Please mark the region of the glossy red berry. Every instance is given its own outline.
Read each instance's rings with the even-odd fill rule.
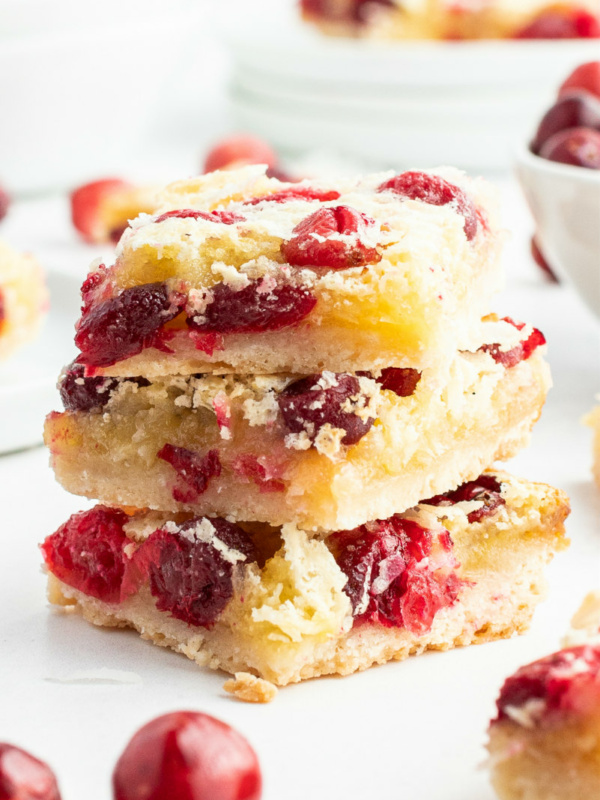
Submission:
[[[589,128],[575,128],[559,132],[545,142],[540,151],[540,157],[556,162],[595,170],[600,169],[600,132]]]
[[[39,760],[24,750],[8,743],[0,743],[0,800],[62,800],[54,773],[47,764]]]
[[[531,146],[531,151],[538,154],[546,142],[554,135],[564,130],[582,127],[591,128],[600,131],[600,101],[586,92],[575,92],[567,95],[559,99],[546,113],[542,118]]]
[[[563,8],[552,8],[543,11],[533,20],[515,35],[515,39],[561,39],[594,38],[600,37],[600,20],[598,16],[584,9]]]
[[[82,185],[73,191],[70,196],[71,214],[73,225],[83,240],[89,243],[101,243],[106,241],[107,237],[106,222],[102,217],[103,205],[112,195],[117,194],[127,189],[131,188],[131,184],[119,178],[109,178],[95,181]]]
[[[265,164],[269,167],[275,167],[278,162],[278,157],[270,145],[260,138],[247,134],[237,134],[224,139],[211,148],[206,157],[204,164],[204,172],[207,173],[216,170],[228,169],[238,166],[254,164]]]
[[[600,99],[600,61],[591,61],[583,64],[577,67],[562,84],[559,90],[559,97],[577,90],[587,91],[599,99]]]

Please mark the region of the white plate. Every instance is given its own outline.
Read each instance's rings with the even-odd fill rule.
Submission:
[[[56,272],[48,272],[47,283],[50,294],[50,310],[37,339],[16,352],[14,356],[0,366],[0,453],[6,453],[37,445],[42,442],[44,416],[51,410],[59,407],[59,397],[56,384],[61,368],[76,355],[73,344],[74,324],[79,312],[79,281],[72,277]]]

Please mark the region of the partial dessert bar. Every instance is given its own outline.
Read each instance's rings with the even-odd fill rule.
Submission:
[[[211,372],[312,374],[323,370],[346,372],[389,368],[441,369],[457,349],[470,349],[480,335],[480,321],[501,281],[497,260],[502,237],[488,187],[453,170],[372,175],[357,181],[288,184],[266,176],[262,166],[213,173],[169,186],[158,200],[162,205],[155,215],[140,215],[122,235],[114,266],[95,265],[82,287],[83,307],[75,339],[88,375],[153,378],[157,376]]]
[[[600,488],[600,406],[596,406],[593,410],[587,417],[586,421],[593,430],[592,459],[593,457],[592,470],[594,478]]]
[[[475,352],[458,352],[443,374],[395,368],[375,372],[349,373],[323,372],[306,377],[290,375],[173,376],[154,380],[85,377],[82,365],[72,365],[63,376],[60,389],[66,412],[49,414],[44,432],[57,478],[68,491],[97,499],[105,504],[224,516],[237,520],[255,520],[278,525],[297,521],[304,529],[327,531],[346,529],[405,510],[425,497],[451,489],[475,477],[497,459],[508,459],[527,443],[531,428],[539,416],[550,382],[541,333],[527,325],[489,318],[482,326],[487,337]]]
[[[4,242],[0,240],[0,360],[5,359],[21,346],[35,337],[48,306],[48,296],[41,267],[32,255],[18,252]]]
[[[455,491],[428,499],[406,513],[320,538],[291,523],[279,528],[183,514],[174,517],[148,511],[131,514],[103,506],[75,515],[41,545],[50,580],[50,601],[78,611],[96,625],[136,628],[144,638],[182,653],[201,665],[230,672],[249,672],[280,685],[331,673],[346,674],[431,649],[439,650],[509,636],[527,629],[535,606],[545,593],[544,567],[556,552],[566,547],[563,523],[569,509],[566,495],[550,487],[521,480],[499,472],[488,472]]]

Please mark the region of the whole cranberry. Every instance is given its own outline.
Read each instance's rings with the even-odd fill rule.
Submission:
[[[237,134],[223,139],[210,150],[206,156],[204,166],[204,173],[251,164],[265,164],[269,167],[276,167],[278,160],[277,155],[267,142],[257,137],[246,134]]]
[[[539,153],[545,142],[555,134],[563,130],[580,127],[586,127],[600,131],[600,101],[586,92],[578,92],[564,96],[547,111],[541,121],[531,146],[531,150],[535,153]]]
[[[559,97],[577,90],[587,91],[600,99],[600,61],[591,61],[583,64],[577,67],[562,84],[559,90]]]
[[[600,132],[585,128],[575,128],[570,130],[566,130],[556,134],[546,141],[540,152],[540,156],[549,160],[590,169],[600,169]]]
[[[595,38],[600,37],[600,21],[597,15],[584,9],[577,9],[556,7],[542,10],[540,14],[515,35],[515,39],[562,39]]]
[[[245,738],[230,726],[206,714],[189,711],[178,711],[160,716],[142,727],[131,739],[117,763],[113,775],[113,800],[259,800],[262,794],[262,778],[257,756]]]
[[[22,749],[7,743],[0,743],[0,800],[61,800],[59,790],[55,776],[49,766]]]

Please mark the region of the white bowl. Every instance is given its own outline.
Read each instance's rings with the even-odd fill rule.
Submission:
[[[583,300],[596,315],[600,318],[600,171],[553,162],[535,155],[524,147],[517,154],[517,170],[520,181],[537,226],[537,236],[541,248],[550,265],[562,279],[570,282],[575,286]]]

